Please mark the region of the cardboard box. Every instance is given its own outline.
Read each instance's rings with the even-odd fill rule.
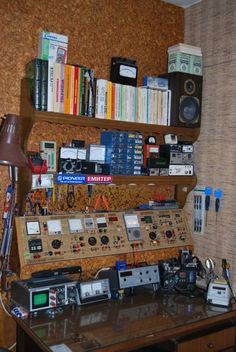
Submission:
[[[68,37],[64,35],[50,32],[49,32],[44,31],[40,33],[39,38],[39,48],[38,57],[44,60],[50,60],[51,62],[66,63],[67,63],[67,57],[68,41]]]
[[[202,66],[203,68],[202,58],[201,56],[191,55],[190,58],[190,73],[193,74],[197,75],[202,76]]]
[[[179,72],[190,73],[190,55],[185,53],[179,52],[175,52],[177,53],[172,53],[168,55],[168,73],[175,72]]]

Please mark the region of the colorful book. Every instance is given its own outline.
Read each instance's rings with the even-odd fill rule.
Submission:
[[[77,116],[78,114],[78,100],[79,84],[79,68],[78,66],[74,66],[74,92],[73,101],[74,99],[73,108],[73,115]]]
[[[65,66],[64,83],[64,112],[65,114],[69,114],[70,112],[70,106],[71,88],[71,65],[67,64]]]
[[[53,111],[55,112],[59,112],[60,110],[60,78],[61,64],[59,63],[54,63],[53,74]]]
[[[64,85],[65,69],[65,65],[63,64],[61,64],[60,77],[60,85],[59,102],[59,111],[60,113],[64,113]]]
[[[42,60],[41,63],[42,63],[41,78],[41,89],[40,87],[41,95],[41,110],[46,111],[47,111],[47,97],[48,79],[48,60]]]
[[[42,60],[37,58],[36,58],[27,63],[26,68],[26,77],[28,81],[29,88],[31,100],[35,109],[37,110],[41,110],[41,89],[42,69]]]
[[[107,83],[107,119],[111,119],[112,111],[112,83],[113,82],[109,81]]]
[[[96,88],[96,104],[95,117],[98,118],[106,119],[107,113],[107,83],[108,81],[104,79],[97,79]]]

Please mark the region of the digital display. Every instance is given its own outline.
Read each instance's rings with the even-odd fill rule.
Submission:
[[[34,309],[48,307],[49,301],[49,291],[47,290],[48,291],[32,292],[32,308]]]
[[[118,221],[118,217],[116,216],[111,216],[113,217],[109,217],[109,222]]]
[[[214,286],[211,288],[218,290],[226,291],[225,290],[227,289],[225,287],[215,286]]]
[[[49,220],[47,221],[48,231],[49,235],[58,235],[62,233],[61,221],[59,220]]]
[[[153,221],[152,222],[152,217],[150,216],[144,216],[144,219],[145,223],[152,223]]]
[[[132,271],[128,271],[124,272],[120,272],[120,277],[125,277],[132,276]]]
[[[70,233],[77,233],[82,231],[83,229],[83,228],[82,224],[81,219],[70,219],[68,220]]]
[[[26,224],[27,235],[40,235],[40,226],[38,221],[27,221]]]
[[[135,228],[139,228],[140,226],[139,227],[138,216],[135,214],[125,214],[124,217],[125,222],[126,226],[128,229]]]

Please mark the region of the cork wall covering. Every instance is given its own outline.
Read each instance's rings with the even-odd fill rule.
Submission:
[[[117,0],[70,0],[66,1],[58,0],[36,2],[32,0],[20,1],[1,0],[0,5],[1,30],[0,35],[1,49],[3,54],[0,61],[0,115],[11,113],[19,114],[20,108],[21,81],[25,75],[25,64],[37,55],[38,41],[38,35],[43,30],[64,34],[69,37],[68,62],[87,66],[94,69],[96,78],[109,79],[111,56],[119,56],[135,59],[139,68],[138,82],[141,86],[143,75],[157,75],[166,71],[167,63],[167,47],[183,41],[184,18],[182,9],[165,3],[160,0]],[[35,127],[30,136],[29,145],[29,150],[37,150],[39,141],[45,139],[51,139],[54,135],[58,143],[70,141],[74,136],[75,131],[77,139],[86,135],[86,143],[95,143],[99,141],[97,129],[77,129],[44,123]],[[103,190],[107,193],[111,209],[126,209],[147,201],[153,193],[165,194],[169,197],[173,196],[173,191],[171,187],[155,189],[143,186],[129,189],[122,186]],[[9,182],[7,168],[0,166],[0,198],[4,200],[6,187]],[[76,187],[77,209],[84,208],[87,190],[82,187]],[[3,200],[0,205],[0,214],[3,209]],[[102,265],[111,264],[104,261]],[[90,260],[87,265],[91,265]]]

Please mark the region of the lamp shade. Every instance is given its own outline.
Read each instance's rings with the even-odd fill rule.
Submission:
[[[8,114],[5,119],[2,125],[0,132],[0,164],[4,165],[15,166],[19,167],[28,166],[28,162],[26,156],[21,148],[20,141],[20,128],[21,118],[16,115]]]

